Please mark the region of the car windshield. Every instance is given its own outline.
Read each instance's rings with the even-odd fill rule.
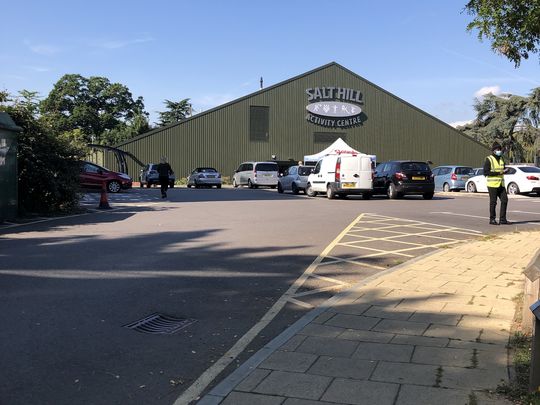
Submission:
[[[200,173],[216,173],[217,171],[216,169],[212,168],[200,168],[196,170]]]
[[[403,162],[405,163],[401,163],[401,169],[407,171],[429,171],[430,169],[428,165],[428,164],[421,162]]]
[[[519,167],[520,170],[526,173],[540,173],[540,168],[531,166],[527,166],[525,167]]]
[[[474,172],[473,168],[469,167],[457,167],[455,170],[455,174],[464,175],[470,175],[474,173]]]
[[[299,168],[298,172],[300,176],[308,176],[313,171],[313,167],[299,167]]]
[[[261,163],[256,165],[256,170],[259,171],[269,171],[276,172],[278,171],[278,167],[276,164],[270,163]]]

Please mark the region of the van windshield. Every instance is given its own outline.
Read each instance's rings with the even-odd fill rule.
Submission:
[[[298,174],[301,176],[308,176],[312,172],[314,168],[312,167],[299,167]]]
[[[278,167],[276,164],[272,163],[260,163],[256,165],[256,171],[263,171],[272,172],[276,172],[278,171]]]
[[[426,163],[422,162],[405,162],[401,163],[401,169],[407,171],[430,171],[429,167]]]

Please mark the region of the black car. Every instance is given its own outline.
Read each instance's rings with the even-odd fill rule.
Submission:
[[[421,195],[426,199],[432,199],[434,194],[434,188],[435,188],[433,176],[429,166],[426,162],[416,161],[389,161],[380,164],[376,167],[373,180],[373,195],[385,194],[392,199],[399,198],[405,195]]]

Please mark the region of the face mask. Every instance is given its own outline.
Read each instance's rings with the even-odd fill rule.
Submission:
[[[502,155],[502,151],[501,150],[498,150],[494,151],[494,153],[495,155],[500,157]]]

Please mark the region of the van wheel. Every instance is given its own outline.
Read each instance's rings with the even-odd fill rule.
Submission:
[[[316,196],[316,192],[313,189],[311,185],[312,184],[308,184],[306,189],[305,191],[307,196],[310,197],[314,197]]]
[[[372,195],[371,193],[363,193],[362,195],[362,199],[367,200],[371,199]]]
[[[396,199],[398,197],[398,193],[394,184],[392,183],[390,183],[387,190],[387,194],[388,198],[392,199]]]
[[[443,191],[446,192],[450,192],[450,187],[448,183],[444,183],[443,187]]]
[[[278,193],[283,193],[283,189],[281,183],[278,183],[277,188]]]
[[[299,189],[298,186],[294,183],[293,182],[291,187],[292,189],[292,193],[296,195],[300,194],[299,193]]]
[[[251,179],[248,179],[248,188],[253,189],[254,187],[251,181]]]
[[[336,193],[335,192],[330,185],[328,186],[327,187],[327,198],[330,199],[334,199],[336,197]]]

